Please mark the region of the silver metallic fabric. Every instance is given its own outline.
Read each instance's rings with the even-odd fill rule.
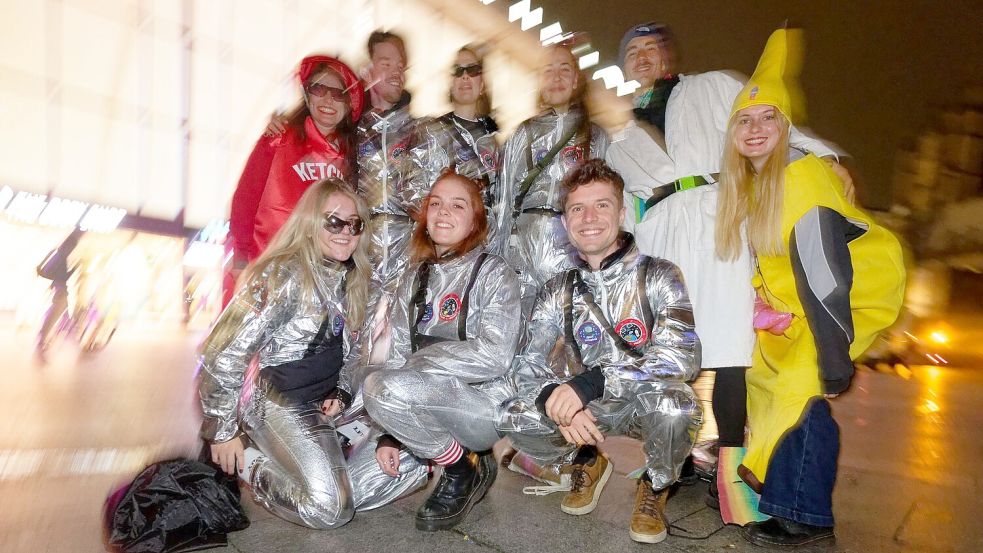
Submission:
[[[430,270],[424,312],[418,329],[424,335],[445,339],[412,352],[410,330],[417,314],[412,300],[417,286],[417,266],[407,272],[399,286],[392,316],[393,350],[385,368],[367,376],[363,389],[366,410],[375,420],[419,457],[433,458],[447,450],[455,440],[470,449],[480,451],[490,448],[499,438],[496,423],[500,405],[515,393],[506,376],[519,336],[519,284],[514,271],[499,257],[489,253],[477,275],[469,296],[463,294],[481,251],[477,248],[461,257],[433,265]],[[469,305],[467,315],[467,340],[458,340],[458,326],[462,303],[467,298]]]
[[[405,105],[384,113],[372,111],[365,113],[358,124],[358,192],[366,201],[373,216],[367,228],[372,242],[371,255],[374,268],[373,279],[389,291],[395,287],[397,277],[406,267],[408,260],[406,252],[413,223],[409,216],[419,201],[429,190],[429,185],[423,188],[420,181],[411,179],[416,168],[409,151],[418,144],[419,121],[410,116],[409,107]]]
[[[204,416],[201,437],[214,442],[228,441],[239,433],[238,408],[247,369],[255,357],[260,369],[301,359],[327,316],[332,320],[332,333],[342,333],[345,361],[337,387],[351,393],[351,367],[358,364],[361,348],[356,339],[358,333],[345,324],[346,304],[344,289],[345,265],[328,261],[314,268],[317,291],[310,299],[302,296],[299,260],[292,260],[277,267],[272,267],[241,287],[216,322],[199,348],[199,394]]]
[[[594,272],[582,264],[577,270],[612,329],[644,355],[634,359],[615,345],[614,339],[591,313],[580,290],[572,292],[572,334],[582,354],[583,367],[576,365],[564,335],[565,274],[552,278],[541,290],[510,372],[519,394],[506,405],[499,426],[517,447],[544,464],[571,459],[576,446],[565,443],[554,423],[537,410],[535,400],[546,385],[563,383],[584,370],[599,366],[605,378],[604,395],[587,406],[597,417],[601,431],[632,436],[643,441],[648,474],[658,490],[676,480],[701,422],[701,408],[688,383],[698,375],[700,364],[700,345],[694,329],[691,306],[681,274],[673,263],[640,255],[627,233],[621,249],[604,261],[600,269]],[[641,301],[649,302],[653,317],[653,328],[646,328]],[[647,267],[645,291],[639,289],[638,272],[644,263]]]
[[[350,454],[346,462],[332,418],[322,414],[317,403],[294,407],[283,406],[273,399],[274,393],[260,385],[254,392],[244,412],[243,421],[246,433],[263,454],[253,469],[250,482],[254,496],[259,503],[278,516],[291,522],[317,529],[336,528],[350,521],[356,510],[368,510],[388,503],[425,485],[429,468],[408,454],[401,457],[400,476],[394,479],[381,471],[374,456],[378,433],[358,445]]]
[[[443,171],[449,167],[454,167],[457,173],[484,183],[483,198],[489,220],[489,251],[500,252],[502,246],[494,246],[499,244],[497,214],[503,210],[499,205],[503,200],[498,178],[501,151],[496,139],[496,132],[489,130],[488,126],[479,121],[470,121],[457,117],[452,112],[421,124],[418,143],[410,152],[414,162],[413,187],[426,194]]]
[[[503,198],[497,214],[499,237],[509,237],[515,227],[515,236],[498,241],[507,253],[506,257],[521,274],[524,314],[529,312],[539,288],[556,273],[573,266],[570,250],[558,216],[530,210],[543,209],[560,212],[560,185],[564,177],[582,162],[594,158],[604,158],[609,142],[607,135],[599,126],[592,124],[589,152],[580,143],[582,137],[575,135],[556,155],[533,182],[520,207],[522,212],[517,219],[513,218],[512,212],[521,184],[529,172],[569,130],[581,124],[583,111],[576,107],[565,113],[557,113],[551,110],[527,120],[519,126],[505,144],[500,178]]]

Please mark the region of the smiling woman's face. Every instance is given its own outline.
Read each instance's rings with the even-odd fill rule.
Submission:
[[[344,262],[350,259],[359,242],[361,235],[352,235],[350,226],[342,227],[337,233],[329,231],[322,222],[319,233],[319,246],[324,257],[335,261]],[[322,217],[326,218],[332,216],[345,221],[355,221],[359,219],[355,202],[345,194],[335,192],[326,199],[322,207]]]
[[[735,116],[735,125],[734,138],[738,152],[749,160],[758,171],[777,146],[781,134],[780,115],[776,108],[770,105],[757,105],[741,109]]]
[[[441,255],[466,239],[475,230],[475,206],[472,205],[468,190],[465,185],[458,177],[451,176],[443,178],[434,184],[428,197],[427,210],[427,230],[438,254]]]

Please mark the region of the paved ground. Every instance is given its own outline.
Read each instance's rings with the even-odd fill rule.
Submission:
[[[32,360],[28,333],[0,326],[3,385],[0,389],[0,551],[101,552],[99,511],[106,494],[151,461],[190,452],[194,446],[193,346],[197,337],[170,329],[123,329],[104,352],[84,358],[68,347],[54,354],[45,365]],[[844,432],[840,476],[835,496],[838,540],[835,547],[814,550],[940,553],[980,550],[983,534],[975,515],[983,510],[983,415],[978,407],[983,396],[983,369],[917,368],[910,374],[861,371],[851,392],[835,403],[835,414]],[[413,512],[424,496],[418,494],[375,512],[359,513],[351,524],[335,531],[315,532],[280,521],[247,500],[252,527],[231,536],[229,552],[427,552],[446,550],[469,552],[752,551],[733,526],[722,528],[716,513],[703,505],[703,485],[681,489],[668,505],[674,536],[656,546],[635,544],[626,536],[633,482],[623,477],[640,464],[640,450],[631,440],[617,439],[605,443],[617,469],[595,513],[575,518],[559,512],[559,495],[540,497],[523,496],[520,489],[530,481],[504,471],[488,496],[457,531],[427,534],[413,530]]]

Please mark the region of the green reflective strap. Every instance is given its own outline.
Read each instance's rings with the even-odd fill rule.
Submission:
[[[702,176],[689,176],[678,179],[674,183],[676,191],[688,190],[707,184],[706,179]]]
[[[633,204],[634,209],[632,211],[634,215],[636,224],[637,223],[641,222],[642,219],[646,210],[646,200],[644,200],[635,196],[632,196],[633,200]]]

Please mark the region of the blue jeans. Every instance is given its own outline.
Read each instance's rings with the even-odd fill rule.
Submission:
[[[836,478],[839,449],[839,428],[832,416],[829,403],[818,396],[808,403],[798,424],[787,432],[776,448],[769,463],[766,480],[763,487],[758,509],[763,513],[810,525],[828,527],[834,526],[832,507],[832,494]]]

